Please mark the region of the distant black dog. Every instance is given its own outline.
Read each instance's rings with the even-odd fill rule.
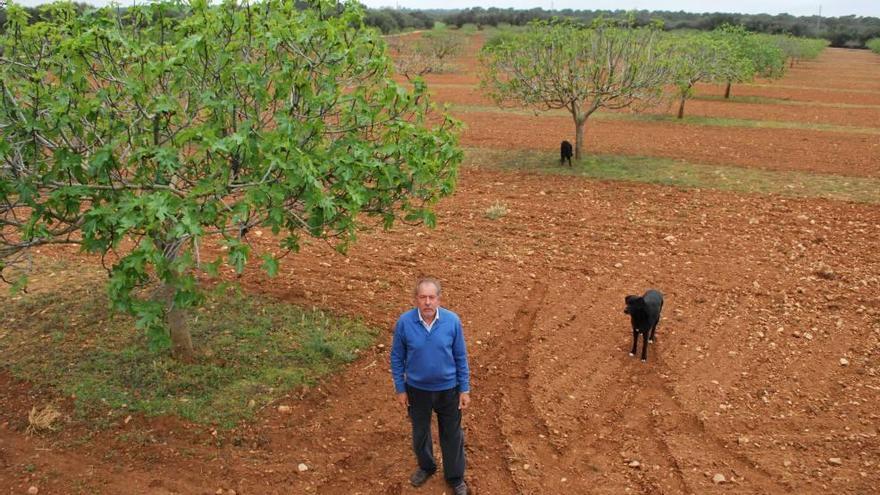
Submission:
[[[664,302],[662,294],[658,290],[649,289],[643,296],[627,295],[625,298],[626,307],[623,313],[630,314],[633,334],[633,343],[630,357],[636,354],[639,333],[643,335],[644,340],[641,357],[644,363],[647,359],[647,348],[649,342],[654,343],[656,328],[660,320],[662,308]]]
[[[568,161],[569,166],[573,166],[572,165],[571,159],[573,155],[573,148],[571,143],[564,139],[561,143],[561,147],[560,151],[561,155],[560,165],[564,165],[565,161]]]

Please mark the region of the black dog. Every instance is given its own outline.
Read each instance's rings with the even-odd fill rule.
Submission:
[[[560,165],[564,165],[565,161],[568,161],[569,166],[573,166],[572,165],[571,159],[573,155],[573,148],[571,143],[564,139],[561,143],[561,147],[560,151],[561,155]]]
[[[634,356],[636,352],[639,334],[643,335],[644,340],[641,357],[642,362],[646,362],[647,358],[647,348],[649,342],[654,343],[656,328],[660,320],[662,307],[664,302],[662,294],[658,291],[650,288],[643,296],[627,295],[625,298],[626,307],[623,313],[630,314],[633,334],[633,345],[629,356]]]

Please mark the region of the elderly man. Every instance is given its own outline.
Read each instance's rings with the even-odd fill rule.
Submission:
[[[402,314],[396,323],[390,359],[393,380],[398,403],[408,410],[412,426],[412,444],[419,468],[409,477],[413,486],[421,486],[437,469],[432,447],[431,426],[432,413],[436,412],[437,416],[445,479],[453,489],[454,495],[466,495],[468,491],[464,478],[465,465],[464,440],[461,424],[461,410],[466,409],[470,403],[469,370],[466,348],[461,322],[457,314],[440,306],[441,286],[437,279],[423,277],[416,285],[414,293],[416,307]]]

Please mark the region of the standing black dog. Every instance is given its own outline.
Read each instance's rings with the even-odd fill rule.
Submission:
[[[633,345],[629,356],[634,356],[636,352],[639,334],[643,335],[644,342],[641,357],[642,362],[646,362],[647,358],[647,348],[649,342],[654,343],[656,328],[660,320],[662,308],[664,303],[663,296],[659,291],[650,288],[643,296],[629,295],[625,297],[626,308],[624,310],[624,314],[630,314],[633,334]]]
[[[571,143],[564,139],[561,143],[561,147],[560,151],[561,155],[560,165],[564,165],[565,161],[568,161],[569,166],[573,166],[572,165],[571,159],[573,155],[573,148]]]

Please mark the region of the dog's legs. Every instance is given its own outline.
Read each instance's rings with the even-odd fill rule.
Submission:
[[[643,347],[642,352],[641,359],[642,363],[647,361],[647,355],[649,336],[649,331],[648,333],[647,331],[642,334],[644,335],[643,342]]]
[[[634,357],[637,349],[638,338],[639,334],[636,329],[633,329],[633,340],[632,349],[629,355]]]
[[[650,333],[649,343],[655,343],[656,337],[656,332],[657,324],[659,323],[655,323],[652,327]]]

